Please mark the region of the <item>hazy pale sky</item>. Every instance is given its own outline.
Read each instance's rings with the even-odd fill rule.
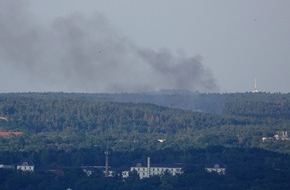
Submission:
[[[256,77],[258,90],[268,92],[290,92],[290,0],[285,0],[135,0],[0,0],[0,69],[0,92],[39,91],[63,91],[92,92],[141,91],[156,90],[166,88],[174,88],[215,92],[245,92],[253,90],[254,81]]]

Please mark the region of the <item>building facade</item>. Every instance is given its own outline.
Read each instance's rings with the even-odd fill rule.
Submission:
[[[227,168],[220,167],[220,165],[219,164],[215,164],[214,167],[209,167],[204,169],[208,172],[215,172],[219,174],[220,175],[225,175],[226,169]]]
[[[142,166],[142,164],[138,163],[137,165],[130,168],[130,170],[131,172],[136,171],[140,178],[141,179],[156,175],[159,176],[167,172],[171,174],[172,175],[183,174],[182,167],[173,165],[158,165],[160,166],[152,165],[151,167],[150,158],[151,157],[148,157],[147,162],[147,166]],[[123,171],[122,176],[123,174],[123,178],[129,177],[129,171]]]
[[[19,170],[33,172],[35,168],[34,162],[33,164],[32,162],[27,160],[24,160],[22,161],[18,164],[17,163],[16,169]]]

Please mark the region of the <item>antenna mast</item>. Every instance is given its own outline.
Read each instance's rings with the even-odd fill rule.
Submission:
[[[257,89],[256,77],[254,80],[254,88],[253,93],[258,93],[259,91]]]
[[[105,153],[105,163],[106,161],[105,166],[105,177],[109,177],[109,154],[110,154],[108,150],[108,146],[107,149],[104,153]]]

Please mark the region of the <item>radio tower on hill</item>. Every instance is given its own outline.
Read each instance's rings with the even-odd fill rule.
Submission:
[[[260,92],[257,90],[257,86],[256,79],[254,79],[254,90],[251,92],[256,93]]]

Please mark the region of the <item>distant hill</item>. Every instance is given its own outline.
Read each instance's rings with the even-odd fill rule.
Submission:
[[[50,99],[69,98],[103,102],[112,102],[135,103],[147,103],[172,108],[210,113],[224,114],[241,115],[278,116],[290,116],[290,94],[272,93],[227,93],[223,94],[217,93],[202,93],[183,90],[161,90],[156,92],[136,93],[16,93],[0,94],[2,98],[6,96],[13,97],[17,96],[26,97],[31,97],[40,99],[43,98]]]
[[[12,165],[24,158],[32,160],[36,167],[35,173],[29,173],[0,169],[1,182],[0,189],[30,189],[35,186],[39,189],[66,189],[68,184],[74,184],[73,189],[121,189],[149,189],[193,189],[289,189],[290,153],[290,141],[287,135],[290,130],[290,94],[250,93],[218,94],[206,94],[183,91],[166,90],[161,92],[147,93],[94,94],[74,93],[0,93],[0,131],[5,132],[0,138],[0,165]],[[141,180],[133,174],[128,180],[123,180],[117,173],[126,170],[134,161],[145,160],[149,155],[153,163],[157,164],[172,163],[182,163],[184,174],[175,176],[167,175]],[[108,151],[110,170],[116,168],[113,178],[105,178],[102,171],[96,171],[92,176],[88,176],[81,170],[82,166],[101,166],[105,165],[104,151]],[[207,173],[204,168],[213,165],[220,164],[226,167],[225,175],[219,175],[215,172]],[[20,135],[6,135],[13,131]]]
[[[206,94],[186,92],[162,91],[151,93],[92,94],[74,93],[6,93],[0,94],[0,115],[9,118],[8,121],[0,120],[0,129],[7,131],[11,130],[25,132],[19,138],[14,137],[9,139],[14,146],[5,146],[7,139],[3,141],[3,149],[39,149],[43,148],[66,149],[96,146],[105,147],[108,142],[115,150],[133,150],[137,148],[152,149],[162,149],[166,148],[185,149],[192,147],[204,147],[212,145],[258,147],[283,152],[289,152],[289,142],[262,143],[262,137],[273,137],[277,131],[290,131],[290,94],[249,93],[221,94]],[[166,139],[159,143],[158,139]]]

